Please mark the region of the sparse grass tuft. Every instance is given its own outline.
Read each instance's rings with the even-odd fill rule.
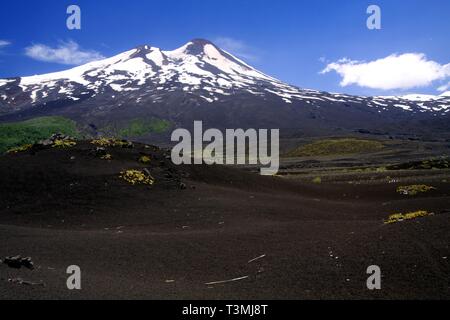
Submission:
[[[124,180],[133,185],[140,184],[149,185],[153,185],[155,181],[155,179],[151,176],[142,171],[138,170],[125,170],[127,171],[122,171],[120,174],[120,178],[124,179]]]
[[[321,177],[317,177],[313,179],[312,182],[316,184],[321,184],[322,182],[322,178]]]
[[[91,144],[101,147],[104,147],[111,146],[111,139],[106,138],[102,137],[102,138],[91,140]]]
[[[151,162],[151,158],[149,156],[145,155],[144,155],[139,158],[139,162],[143,164],[147,164]]]
[[[14,154],[27,151],[29,150],[34,146],[31,144],[27,144],[17,147],[15,147],[7,151],[8,154]]]
[[[52,146],[52,148],[69,148],[73,147],[77,144],[75,141],[71,140],[56,139],[53,143]]]
[[[134,146],[131,142],[124,140],[120,140],[112,138],[108,138],[102,137],[102,138],[91,140],[91,144],[101,147],[115,147],[130,148]]]
[[[107,153],[109,154],[106,154],[102,156],[101,157],[102,160],[112,160],[112,158],[113,158],[111,154]]]
[[[400,213],[393,214],[389,216],[387,220],[384,221],[385,224],[390,224],[400,222],[407,220],[411,220],[414,219],[429,216],[433,214],[423,210],[419,210],[421,211],[417,211],[404,214]]]
[[[423,185],[410,185],[408,186],[400,186],[397,188],[397,192],[403,195],[407,195],[412,196],[416,195],[420,193],[425,193],[432,190],[433,190],[437,189],[431,186]]]

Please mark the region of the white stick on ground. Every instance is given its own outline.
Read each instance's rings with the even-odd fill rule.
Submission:
[[[220,281],[205,283],[205,285],[210,285],[221,284],[226,283],[233,282],[246,279],[250,277],[249,276],[246,276],[242,277],[233,279]]]
[[[254,262],[258,260],[266,257],[266,254],[262,255],[253,259],[247,262],[250,263]]]

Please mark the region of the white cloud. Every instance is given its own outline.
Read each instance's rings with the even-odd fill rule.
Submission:
[[[430,85],[435,81],[444,79],[450,77],[450,64],[442,65],[432,60],[428,60],[424,53],[407,53],[399,55],[394,54],[384,58],[369,62],[356,61],[345,58],[329,64],[320,74],[336,71],[342,78],[340,86],[356,85],[369,88],[386,90],[399,89],[409,89],[419,87],[425,87]]]
[[[436,89],[441,92],[442,92],[450,90],[450,82],[448,82],[448,83],[441,86]]]
[[[1,40],[0,38],[0,48],[8,46],[12,43],[10,42],[5,40]]]
[[[228,37],[217,37],[213,42],[220,48],[245,60],[254,61],[258,60],[257,56],[252,52],[252,48],[242,41]]]
[[[27,56],[39,61],[52,62],[61,64],[72,65],[79,65],[87,63],[92,61],[99,60],[105,58],[99,52],[91,50],[82,50],[76,42],[71,41],[60,43],[56,48],[52,48],[48,46],[41,44],[36,44],[26,48],[25,51]]]

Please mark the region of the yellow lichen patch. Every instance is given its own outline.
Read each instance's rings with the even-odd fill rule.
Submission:
[[[433,190],[437,189],[431,186],[423,185],[411,185],[409,186],[400,186],[397,188],[397,192],[404,195],[408,195],[412,196],[416,195],[420,193],[424,193]]]
[[[105,160],[112,160],[112,155],[110,154],[106,154],[100,157],[102,158],[100,159]]]
[[[31,149],[34,146],[31,144],[26,144],[21,146],[13,148],[7,151],[8,154],[15,154],[17,153],[26,151]]]
[[[124,140],[120,140],[112,138],[98,138],[100,139],[95,139],[91,141],[91,144],[102,147],[128,147],[132,146],[132,143]]]
[[[147,164],[151,162],[151,158],[149,156],[145,155],[144,155],[139,158],[139,162],[141,162],[143,164]]]
[[[52,147],[55,148],[70,148],[75,146],[76,144],[76,142],[72,140],[67,140],[57,139],[53,142]]]
[[[417,211],[403,214],[404,213],[398,213],[390,215],[387,220],[384,221],[385,224],[397,223],[402,221],[409,220],[432,215],[433,214],[423,210],[419,210],[421,211]]]
[[[125,170],[127,171],[122,171],[120,174],[120,178],[124,179],[124,180],[133,185],[140,184],[149,185],[153,185],[155,181],[153,177],[140,170]]]

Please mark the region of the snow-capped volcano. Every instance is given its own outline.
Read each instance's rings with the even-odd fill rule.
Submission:
[[[415,117],[422,120],[437,117],[447,117],[450,113],[450,95],[433,96],[413,95],[398,97],[363,97],[329,93],[295,87],[262,73],[231,54],[219,48],[207,40],[197,39],[169,52],[146,44],[107,59],[93,62],[64,71],[20,78],[0,79],[0,122],[39,115],[58,114],[69,116],[86,124],[97,126],[129,118],[144,117],[161,117],[179,124],[193,120],[208,120],[218,126],[232,124],[296,128],[309,127],[316,129],[344,128],[349,129],[362,128],[383,122],[389,123],[408,120]]]
[[[163,51],[158,48],[145,45],[104,60],[92,62],[66,71],[21,78],[17,80],[0,80],[0,86],[17,83],[22,90],[30,93],[31,103],[40,102],[56,90],[68,98],[77,99],[75,92],[81,86],[98,94],[111,89],[116,92],[137,91],[144,87],[154,87],[158,90],[175,90],[182,86],[183,91],[194,91],[200,89],[204,89],[211,92],[210,96],[214,96],[214,93],[223,94],[233,88],[238,89],[249,89],[253,87],[260,81],[282,85],[281,82],[262,73],[246,64],[242,61],[205,40],[194,40],[173,51]],[[203,98],[209,101],[215,99],[207,95]]]

